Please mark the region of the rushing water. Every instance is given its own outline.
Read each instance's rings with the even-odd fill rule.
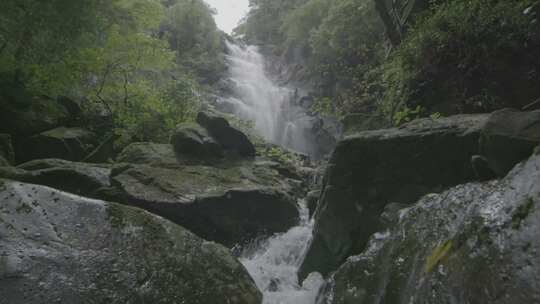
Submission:
[[[265,59],[259,52],[256,46],[249,46],[227,43],[229,51],[228,59],[230,75],[230,79],[234,84],[233,90],[234,96],[228,98],[227,102],[232,104],[235,113],[239,118],[253,122],[256,131],[268,141],[299,152],[309,153],[315,149],[311,134],[316,119],[307,115],[305,109],[297,105],[298,97],[297,90],[277,85],[265,72]]]
[[[263,304],[314,304],[319,290],[324,281],[321,275],[317,273],[311,274],[301,285],[298,281],[297,276],[297,272],[312,235],[313,221],[309,219],[309,212],[303,202],[299,205],[300,215],[300,222],[298,226],[292,228],[285,233],[275,235],[267,239],[256,242],[245,248],[240,260],[254,279],[257,285],[262,292],[264,297]]]
[[[233,94],[226,101],[233,106],[234,112],[239,118],[253,122],[255,130],[268,141],[300,152],[308,153],[314,149],[311,133],[314,125],[312,117],[307,114],[305,109],[297,105],[298,96],[295,90],[280,86],[270,79],[265,72],[265,64],[264,59],[255,46],[246,46],[228,43],[229,53],[228,58],[230,74],[230,80],[234,83]],[[258,240],[243,248],[240,260],[249,272],[264,295],[264,304],[311,304],[315,303],[318,292],[324,281],[321,275],[316,273],[312,274],[302,283],[298,282],[297,274],[300,264],[312,237],[313,223],[309,218],[309,212],[302,201],[299,205],[300,217],[299,224],[285,233],[275,235],[266,239]]]

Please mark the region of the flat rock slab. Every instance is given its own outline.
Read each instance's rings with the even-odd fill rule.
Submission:
[[[220,245],[202,240],[185,229],[159,217],[139,209],[80,197],[45,187],[4,180],[0,182],[0,295],[0,303],[18,304],[67,303],[218,303],[259,304],[262,296],[241,264],[232,257],[228,249]]]
[[[112,172],[112,185],[121,191],[116,196],[108,199],[143,208],[171,220],[189,229],[203,238],[219,242],[230,247],[256,237],[286,231],[297,223],[298,217],[296,202],[289,192],[293,191],[276,170],[251,162],[229,167],[189,166],[180,166],[173,168],[165,168],[142,165],[125,164],[117,166]]]

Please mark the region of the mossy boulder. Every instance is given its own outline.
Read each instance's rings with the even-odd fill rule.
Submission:
[[[95,198],[100,198],[98,193],[101,188],[110,187],[110,176],[111,170],[108,165],[91,164],[74,162],[58,159],[40,159],[21,164],[14,168],[0,168],[0,177],[30,183],[48,186],[68,192]]]
[[[74,161],[78,161],[82,160],[92,151],[96,144],[96,136],[91,132],[81,128],[72,128],[60,127],[55,129],[49,130],[30,137],[22,141],[18,147],[17,158],[18,162],[23,162],[36,159],[49,158],[57,158]]]
[[[380,227],[379,217],[388,203],[412,204],[426,193],[441,191],[449,187],[475,179],[475,174],[470,162],[472,156],[478,154],[478,140],[488,115],[461,115],[447,118],[418,120],[398,128],[362,132],[348,137],[339,142],[329,162],[326,173],[323,192],[315,216],[316,221],[313,240],[301,267],[300,274],[303,278],[314,270],[326,274],[335,269],[350,255],[359,253],[364,249],[368,239]]]
[[[231,126],[225,118],[210,112],[200,112],[197,117],[197,122],[208,131],[209,134],[221,145],[227,150],[236,151],[239,155],[248,157],[255,156],[256,152],[255,147],[246,135],[237,129]]]
[[[137,142],[129,145],[117,156],[116,161],[120,163],[143,164],[155,166],[174,166],[179,164],[181,160],[175,152],[173,146],[169,144],[161,144],[145,142]]]
[[[369,246],[362,254],[350,257],[329,280],[323,297],[331,304],[426,303],[448,304],[455,303],[501,304],[524,303],[538,303],[540,299],[540,240],[537,235],[540,227],[540,155],[536,155],[514,168],[503,180],[461,185],[439,194],[430,194],[421,199],[415,206],[401,210],[394,226],[373,236]]]
[[[486,157],[489,166],[498,176],[503,177],[519,162],[529,157],[534,149],[540,142],[540,110],[528,112],[521,112],[517,110],[509,109],[504,109],[491,114],[484,129],[483,128],[480,144],[481,153]]]
[[[224,150],[223,146],[211,137],[206,130],[197,124],[189,123],[185,123],[179,125],[171,138],[171,143],[174,147],[174,150],[180,155],[184,155],[191,158],[205,159],[208,158],[221,158],[224,154]]]
[[[298,213],[294,197],[296,189],[274,169],[254,162],[247,162],[226,166],[192,166],[158,167],[146,165],[119,164],[112,171],[112,184],[118,191],[109,199],[142,208],[171,220],[187,228],[206,239],[216,241],[231,247],[235,245],[261,236],[286,231],[297,223]]]
[[[202,304],[213,303],[256,304],[261,303],[261,295],[244,267],[233,257],[228,249],[220,245],[202,240],[185,229],[159,217],[138,209],[101,201],[91,200],[57,191],[51,188],[2,180],[0,184],[0,236],[0,291],[3,303],[17,304],[66,303],[183,303]]]

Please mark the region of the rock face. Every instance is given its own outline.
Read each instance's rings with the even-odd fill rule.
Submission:
[[[540,303],[540,240],[537,235],[540,228],[540,155],[536,155],[514,168],[504,180],[481,183],[474,183],[458,186],[443,193],[426,195],[416,206],[401,211],[394,227],[373,237],[368,249],[360,255],[351,257],[333,276],[328,287],[329,295],[326,303],[340,304],[411,303],[474,303],[483,304]]]
[[[294,225],[299,218],[295,200],[283,190],[294,191],[274,169],[255,163],[247,162],[229,167],[191,166],[180,166],[167,168],[144,165],[120,165],[112,171],[112,185],[121,191],[112,200],[140,207],[171,220],[187,228],[206,239],[217,241],[230,247],[259,236],[285,231]]]
[[[531,153],[532,149],[540,143],[540,110],[529,112],[520,112],[516,110],[509,109],[505,109],[493,113],[490,117],[482,133],[481,142],[481,152],[487,159],[489,167],[500,177],[504,176],[513,168],[515,164],[528,157]]]
[[[174,149],[178,154],[197,158],[219,158],[223,157],[224,153],[223,147],[215,140],[209,136],[208,132],[200,126],[195,124],[184,123],[178,126],[175,132],[171,138],[171,143],[174,147]]]
[[[52,130],[46,131],[28,138],[21,143],[19,151],[16,158],[20,162],[43,158],[57,158],[75,161],[80,161],[93,150],[95,143],[95,135],[89,131],[79,128],[69,128],[61,127]]]
[[[57,159],[43,159],[28,162],[20,165],[15,168],[0,168],[0,177],[36,184],[48,186],[75,194],[82,195],[95,198],[99,197],[99,190],[102,188],[110,187],[110,178],[111,169],[105,165],[95,165],[83,163],[73,162]]]
[[[204,127],[213,138],[227,150],[232,150],[243,156],[255,156],[255,148],[246,135],[240,131],[232,127],[226,119],[208,112],[200,112],[197,117],[197,123]]]
[[[470,164],[471,157],[478,153],[478,141],[482,127],[487,119],[487,115],[463,115],[437,120],[426,119],[416,121],[401,128],[363,132],[345,139],[339,143],[329,163],[325,179],[324,191],[315,216],[316,222],[313,241],[301,268],[300,275],[304,277],[311,272],[316,271],[326,274],[335,269],[350,255],[360,253],[364,248],[369,237],[378,230],[379,222],[378,218],[388,203],[412,204],[424,194],[436,191],[474,179],[475,174]]]
[[[0,302],[13,304],[70,303],[234,303],[257,304],[261,302],[261,296],[254,283],[240,263],[236,261],[225,247],[201,239],[179,226],[141,210],[105,202],[86,199],[44,187],[3,180],[0,185],[0,195],[2,202],[0,208]]]

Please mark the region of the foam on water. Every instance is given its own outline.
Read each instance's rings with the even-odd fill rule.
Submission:
[[[240,261],[244,265],[255,281],[257,285],[262,292],[264,297],[263,304],[314,304],[319,290],[325,281],[320,274],[316,273],[311,274],[302,284],[298,283],[297,274],[302,259],[306,251],[312,236],[313,222],[309,220],[309,212],[305,206],[304,202],[300,202],[299,207],[301,216],[299,225],[284,233],[275,235],[267,239],[253,243],[245,248],[241,256]]]
[[[227,102],[233,106],[235,114],[239,118],[253,122],[255,129],[265,140],[299,152],[310,153],[314,148],[314,143],[309,140],[311,131],[313,127],[313,121],[306,114],[306,110],[296,104],[297,94],[293,89],[277,85],[274,81],[267,76],[265,69],[265,60],[256,46],[248,46],[227,42],[228,52],[227,58],[229,67],[230,79],[234,84],[232,90],[234,96],[228,98]]]

